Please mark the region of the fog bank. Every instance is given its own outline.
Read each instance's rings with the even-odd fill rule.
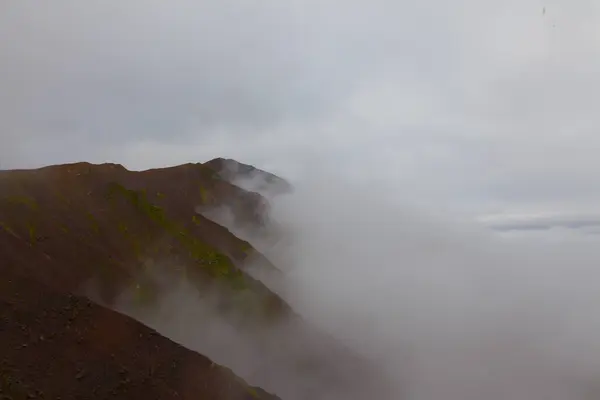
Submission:
[[[298,328],[297,321],[285,321],[267,330],[241,331],[216,312],[208,295],[201,298],[191,284],[173,280],[158,308],[150,312],[138,311],[124,293],[119,307],[165,335],[229,367],[252,384],[259,385],[286,400],[306,398],[333,400],[349,399],[466,400],[484,399],[572,400],[597,398],[600,393],[600,320],[599,249],[590,241],[547,242],[532,240],[509,240],[438,210],[425,210],[403,203],[400,196],[388,186],[343,181],[322,172],[307,179],[294,182],[294,193],[272,198],[271,218],[276,224],[277,240],[252,237],[253,232],[231,229],[257,245],[283,273],[283,280],[264,281],[284,297],[301,316],[367,359],[368,371],[331,348],[331,344]],[[321,365],[303,365],[307,354],[321,354],[316,358]],[[220,210],[222,223],[227,221],[226,210]]]
[[[275,200],[273,215],[289,232],[289,240],[267,252],[276,265],[285,266],[290,286],[286,296],[297,310],[360,351],[374,358],[402,383],[405,398],[412,400],[507,399],[574,399],[597,398],[600,393],[600,345],[600,296],[599,247],[593,242],[572,240],[556,242],[506,240],[480,228],[442,214],[403,204],[397,191],[385,187],[346,182],[322,174],[295,184],[295,194]]]

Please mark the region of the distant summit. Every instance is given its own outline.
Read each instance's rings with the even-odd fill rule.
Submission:
[[[248,191],[257,192],[268,197],[291,192],[293,189],[290,183],[284,179],[271,173],[257,168],[251,165],[245,164],[232,159],[216,158],[209,161],[204,164],[217,172],[220,178],[227,181]]]

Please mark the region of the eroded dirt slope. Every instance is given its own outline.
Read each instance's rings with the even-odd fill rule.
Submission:
[[[4,269],[0,285],[0,399],[212,399],[235,400],[278,399],[257,388],[250,387],[230,371],[215,364],[207,358],[184,348],[130,318],[99,306],[86,299],[50,289],[34,280]]]
[[[239,239],[224,227],[202,216],[198,211],[225,205],[232,211],[237,223],[261,226],[269,205],[263,196],[243,189],[227,181],[212,167],[199,163],[139,172],[126,170],[121,165],[77,163],[31,170],[0,171],[0,274],[14,276],[13,293],[51,292],[60,297],[94,293],[95,299],[111,308],[120,294],[134,290],[132,316],[141,308],[151,309],[157,305],[166,290],[160,271],[167,271],[191,283],[200,297],[206,293],[216,294],[215,311],[244,337],[244,345],[258,350],[252,362],[253,382],[288,400],[329,398],[364,399],[380,386],[378,371],[366,361],[304,321],[277,295],[246,272],[249,262],[276,271],[248,242]],[[18,313],[43,316],[48,311],[38,296],[24,302],[24,309],[14,301],[2,304],[10,318],[5,323],[8,344],[13,336]],[[20,354],[10,350],[7,361],[33,360],[35,352]],[[39,323],[31,318],[23,329],[35,331],[52,322]],[[100,318],[97,328],[108,335],[111,331]],[[140,369],[149,368],[150,361],[139,362]],[[26,382],[36,377],[19,372]],[[40,363],[51,362],[42,351]],[[20,289],[24,284],[42,289]],[[193,349],[195,343],[181,343]],[[29,337],[47,336],[44,332]],[[84,360],[85,354],[76,354]],[[98,311],[99,318],[106,314]]]

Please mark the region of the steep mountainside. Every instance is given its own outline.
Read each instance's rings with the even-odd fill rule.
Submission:
[[[203,216],[205,211],[225,207],[232,213],[234,225],[261,228],[268,219],[269,204],[266,197],[233,184],[239,181],[231,167],[264,180],[262,190],[269,189],[269,181],[278,187],[267,196],[292,190],[289,184],[278,177],[231,160],[216,159],[205,164],[190,164],[138,172],[126,170],[122,165],[79,163],[53,166],[32,170],[0,171],[0,272],[9,279],[2,302],[2,335],[0,354],[8,354],[5,363],[18,365],[5,370],[9,381],[17,379],[24,385],[36,386],[41,390],[51,383],[52,370],[43,375],[29,374],[23,369],[38,354],[40,364],[55,365],[54,371],[78,359],[77,364],[95,363],[94,357],[107,357],[101,342],[122,331],[132,331],[156,337],[155,342],[140,341],[138,351],[149,356],[159,347],[175,349],[187,357],[195,357],[165,338],[150,335],[150,329],[76,296],[84,296],[110,308],[126,309],[127,314],[138,319],[143,314],[139,310],[154,310],[170,288],[168,276],[187,282],[197,293],[196,298],[210,297],[211,306],[233,331],[244,336],[244,344],[257,354],[251,365],[253,382],[287,400],[327,398],[332,392],[347,399],[363,399],[369,392],[365,380],[379,386],[377,371],[365,360],[313,327],[293,312],[289,305],[260,281],[252,277],[257,269],[276,275],[280,272],[246,241],[240,239],[224,227]],[[153,367],[130,353],[128,338],[115,353],[116,361],[110,365],[102,361],[108,375],[117,365],[137,361],[135,369]],[[82,339],[69,329],[73,322],[62,317],[62,308],[88,310],[81,322],[87,336]],[[75,384],[90,398],[95,397],[79,379],[69,381],[66,374],[53,391],[68,393],[68,385]],[[64,338],[46,349],[46,341],[38,338],[52,336],[52,332]],[[133,293],[134,304],[116,304],[124,292]],[[156,351],[157,363],[167,363],[173,356]],[[205,371],[206,359],[196,357],[197,371]],[[16,344],[27,338],[39,344],[31,347]],[[245,398],[222,394],[204,398],[225,399]],[[165,389],[152,398],[174,398]],[[95,382],[102,387],[103,372],[97,372]],[[156,379],[144,374],[136,376],[144,382]],[[175,391],[178,384],[169,381],[164,387]],[[73,346],[71,340],[83,340],[84,346]],[[237,385],[232,378],[224,378],[226,385]],[[214,379],[201,373],[200,382]],[[181,343],[195,351],[194,343]],[[101,368],[90,364],[82,369]],[[233,359],[229,366],[235,369],[236,364]],[[224,173],[224,161],[230,173]]]
[[[0,172],[0,223],[3,233],[18,239],[19,246],[8,245],[6,240],[0,242],[0,256],[6,267],[16,265],[20,272],[62,290],[74,292],[91,282],[97,286],[103,301],[110,304],[123,288],[133,286],[139,288],[140,298],[149,301],[158,294],[159,284],[149,279],[148,271],[154,268],[164,268],[190,275],[199,286],[217,281],[224,289],[232,289],[260,303],[256,310],[272,312],[289,311],[287,305],[258,282],[243,272],[244,261],[255,252],[249,243],[238,239],[222,227],[195,212],[198,207],[227,203],[233,207],[238,218],[259,222],[262,198],[258,194],[246,192],[216,177],[213,170],[200,164],[138,172],[129,171],[119,165],[108,164],[98,165],[80,163],[23,171]],[[41,260],[46,267],[41,268],[31,260]],[[223,296],[224,303],[230,303],[234,297]]]
[[[0,399],[198,399],[273,400],[278,399],[259,388],[251,387],[237,377],[229,370],[215,364],[210,360],[169,340],[130,318],[99,306],[83,298],[52,290],[34,280],[3,271],[3,278],[0,283]]]
[[[119,165],[78,163],[30,170],[0,172],[0,269],[2,273],[0,351],[2,355],[2,393],[16,399],[35,395],[41,398],[106,398],[202,398],[202,394],[214,399],[272,398],[259,389],[248,388],[230,373],[128,318],[72,294],[87,292],[91,286],[100,294],[101,301],[110,305],[124,288],[135,288],[140,305],[151,308],[160,296],[161,282],[155,279],[157,269],[169,269],[172,274],[184,274],[200,290],[208,285],[221,287],[219,305],[224,315],[242,306],[252,324],[289,311],[289,307],[260,283],[243,272],[245,261],[255,253],[250,244],[238,239],[222,227],[195,213],[195,207],[228,203],[238,219],[260,224],[261,195],[244,191],[218,178],[213,170],[200,164],[140,172],[129,171]],[[275,268],[264,261],[266,268]]]

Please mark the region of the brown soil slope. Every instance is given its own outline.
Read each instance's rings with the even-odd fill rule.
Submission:
[[[248,334],[248,345],[261,349],[259,377],[255,382],[289,399],[314,398],[326,388],[345,387],[343,398],[352,400],[366,398],[353,383],[364,387],[364,377],[379,375],[367,362],[299,318],[283,300],[246,272],[249,261],[256,264],[257,253],[248,242],[239,239],[225,228],[200,215],[197,211],[224,205],[230,208],[239,224],[262,225],[269,204],[261,195],[241,189],[219,175],[218,165],[188,164],[175,167],[136,172],[114,164],[75,163],[32,170],[0,171],[0,273],[18,282],[1,290],[23,296],[23,306],[16,305],[22,300],[4,300],[2,315],[14,315],[3,320],[2,343],[14,343],[20,337],[14,331],[18,313],[33,316],[21,325],[25,331],[31,330],[33,339],[63,328],[45,319],[43,313],[57,315],[62,306],[46,309],[44,297],[60,299],[78,293],[91,294],[86,289],[93,288],[101,303],[113,308],[118,295],[133,291],[139,307],[154,307],[168,288],[160,277],[166,271],[183,277],[197,289],[199,294],[216,294],[216,307],[220,315],[232,324],[236,330]],[[113,333],[110,324],[130,325],[107,311],[91,306],[97,331]],[[67,339],[51,348],[57,353],[39,353],[38,364],[50,364],[56,354],[73,352]],[[294,321],[289,335],[271,336],[262,334],[281,324],[289,324]],[[11,350],[7,357],[10,362],[32,361],[36,352],[19,354]],[[91,338],[87,347],[78,348],[91,357],[95,357]],[[296,381],[300,375],[305,380],[291,389],[284,382]],[[127,362],[133,355],[124,351],[117,362]],[[261,267],[275,271],[274,267],[262,258]],[[25,383],[38,378],[21,374]],[[156,353],[157,360],[163,360],[163,353]],[[74,356],[83,361],[84,353]]]
[[[263,197],[242,190],[218,178],[212,170],[202,165],[188,165],[151,171],[134,172],[113,164],[96,165],[78,163],[32,170],[0,171],[0,271],[4,279],[0,282],[0,364],[2,395],[11,398],[186,398],[228,399],[271,398],[258,389],[249,389],[229,372],[212,364],[209,360],[177,345],[133,320],[72,295],[92,283],[100,292],[103,302],[110,304],[123,289],[134,287],[139,291],[139,302],[150,307],[160,296],[160,282],[152,279],[158,269],[185,274],[201,289],[208,285],[221,288],[222,313],[244,306],[249,321],[256,323],[269,316],[290,313],[287,305],[265,287],[243,272],[245,260],[255,253],[249,243],[239,240],[225,229],[195,213],[196,206],[228,204],[239,219],[259,224]]]
[[[234,400],[277,399],[260,389],[251,387],[233,375],[231,371],[214,364],[208,359],[176,344],[130,318],[99,306],[85,299],[51,290],[35,281],[4,270],[0,286],[0,399],[229,399]]]
[[[200,164],[191,164],[151,171],[135,172],[113,164],[96,165],[79,163],[32,170],[0,172],[0,229],[17,240],[18,246],[0,242],[0,258],[5,266],[18,266],[19,272],[65,292],[75,292],[91,282],[98,288],[103,302],[111,304],[118,293],[127,287],[138,287],[141,301],[152,302],[161,288],[148,271],[164,269],[188,275],[202,289],[203,285],[218,285],[223,292],[223,308],[234,307],[236,297],[252,298],[261,317],[290,311],[287,305],[260,283],[243,272],[245,260],[255,252],[250,244],[237,238],[226,229],[196,213],[196,207],[229,202],[240,219],[257,220],[263,200],[258,194],[246,192],[218,178],[213,170]]]

